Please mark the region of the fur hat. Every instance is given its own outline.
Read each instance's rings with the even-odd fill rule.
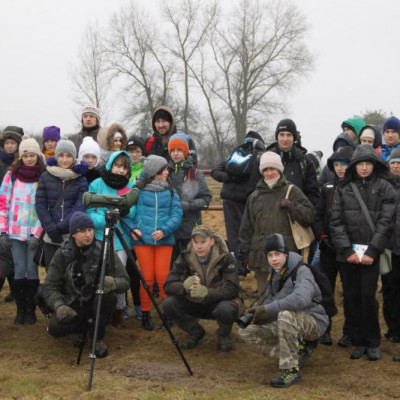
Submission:
[[[75,161],[76,159],[77,153],[76,148],[73,142],[69,140],[65,139],[61,139],[57,144],[55,152],[55,158],[57,159],[60,154],[64,152],[71,154],[73,157]]]
[[[81,113],[81,119],[82,119],[84,114],[89,113],[90,113],[96,116],[97,119],[99,124],[100,124],[101,119],[100,114],[100,110],[93,105],[89,104],[84,106]]]
[[[57,142],[59,141],[61,137],[60,132],[60,128],[56,126],[48,126],[50,127],[45,127],[43,130],[43,143],[48,140],[54,140]]]
[[[263,173],[264,169],[269,168],[274,168],[278,170],[281,174],[283,174],[284,168],[280,156],[274,152],[271,151],[267,151],[261,155],[259,169],[261,174]]]
[[[164,158],[160,156],[154,155],[150,155],[144,159],[143,164],[143,175],[144,173],[146,178],[151,178],[155,176],[156,175],[167,166],[167,160]]]
[[[94,230],[94,225],[93,221],[89,216],[89,215],[85,213],[80,211],[76,211],[71,217],[69,221],[69,234],[72,235],[80,231],[89,228],[93,228]]]
[[[19,153],[20,157],[25,154],[32,153],[36,154],[37,156],[42,157],[42,155],[39,144],[34,138],[27,138],[21,141],[19,148]]]
[[[282,235],[278,233],[276,233],[268,236],[265,241],[263,247],[264,253],[267,253],[272,251],[276,251],[288,254],[289,252],[284,239]]]
[[[1,133],[0,140],[0,146],[3,147],[4,145],[5,140],[9,139],[13,140],[19,144],[21,141],[24,134],[22,128],[14,126],[7,126],[3,132]]]
[[[282,132],[286,131],[292,133],[295,142],[298,138],[298,133],[296,125],[293,120],[289,119],[282,119],[278,124],[276,128],[275,135],[275,139],[277,139],[279,133]]]
[[[384,132],[388,129],[392,129],[398,133],[400,136],[400,121],[397,117],[393,116],[392,116],[385,120],[382,130]]]
[[[78,157],[78,161],[80,162],[82,161],[84,156],[88,154],[95,155],[97,158],[97,162],[96,166],[99,164],[100,160],[100,151],[101,153],[100,147],[97,142],[95,142],[93,138],[91,136],[87,136],[83,138],[83,141],[79,149]]]
[[[176,133],[171,136],[168,143],[168,151],[171,155],[171,151],[175,148],[180,149],[184,154],[186,158],[189,154],[189,144],[188,146],[189,136],[184,133]]]
[[[197,225],[192,229],[191,236],[192,237],[198,235],[204,238],[211,237],[215,236],[215,232],[211,230],[211,229],[204,225]]]
[[[146,153],[145,152],[145,142],[141,137],[134,135],[133,135],[128,138],[126,146],[126,150],[129,150],[129,148],[135,146],[139,147],[142,151],[142,154]]]

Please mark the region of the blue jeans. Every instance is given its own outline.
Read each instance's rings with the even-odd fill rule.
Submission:
[[[11,252],[15,268],[14,279],[24,279],[26,278],[30,280],[39,279],[38,274],[38,266],[33,262],[34,252],[29,249],[29,241],[22,241],[14,239],[11,239]]]

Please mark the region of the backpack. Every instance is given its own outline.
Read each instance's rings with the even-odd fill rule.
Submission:
[[[326,314],[331,318],[338,313],[338,311],[334,299],[334,297],[329,279],[319,268],[306,264],[301,260],[282,283],[282,286],[287,279],[291,278],[294,286],[295,285],[297,276],[297,272],[299,268],[303,265],[307,267],[313,275],[314,279],[318,286],[321,292],[322,300],[319,304],[321,304],[325,310]]]
[[[226,160],[225,169],[229,174],[240,178],[244,178],[249,176],[252,170],[252,167],[257,157],[257,153],[252,145],[252,149],[248,148],[243,148],[243,144],[234,149],[230,155]]]

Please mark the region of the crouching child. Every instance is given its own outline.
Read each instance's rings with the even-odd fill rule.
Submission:
[[[48,332],[54,337],[61,337],[69,334],[82,332],[89,318],[95,319],[98,296],[93,299],[97,286],[97,279],[99,263],[102,257],[101,250],[101,242],[96,241],[94,234],[94,225],[92,219],[86,214],[82,212],[75,212],[70,219],[69,224],[70,239],[55,254],[49,266],[43,287],[43,298],[46,303],[53,311],[49,319]],[[104,340],[106,325],[112,316],[116,305],[116,293],[125,293],[129,288],[129,279],[127,273],[118,256],[114,253],[114,274],[109,269],[109,265],[107,265],[99,324],[98,336],[96,346],[96,356],[100,358],[107,356],[108,350]],[[93,327],[88,330],[91,336]]]
[[[197,318],[215,319],[219,325],[218,334],[218,343],[217,350],[225,352],[230,351],[233,346],[231,335],[232,325],[238,319],[240,302],[238,298],[239,289],[237,268],[233,257],[229,252],[224,240],[209,228],[203,225],[197,225],[192,231],[191,240],[186,250],[182,252],[175,262],[172,268],[164,286],[165,293],[169,296],[164,300],[163,309],[166,316],[189,335],[181,345],[185,349],[191,349],[195,347],[205,334],[204,328],[198,323]]]
[[[328,325],[328,317],[321,303],[322,299],[321,292],[310,269],[303,264],[302,257],[296,253],[288,251],[283,236],[279,234],[271,234],[265,241],[264,248],[269,266],[266,289],[265,293],[255,305],[248,309],[245,315],[252,315],[251,324],[244,328],[239,328],[239,335],[248,343],[256,346],[264,353],[279,357],[279,366],[281,373],[271,380],[271,387],[287,387],[300,380],[300,368],[311,354],[315,341],[325,332]]]

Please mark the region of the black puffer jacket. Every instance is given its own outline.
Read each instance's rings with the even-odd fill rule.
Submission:
[[[388,246],[393,224],[393,217],[395,209],[396,193],[392,185],[387,179],[389,177],[387,165],[375,152],[371,145],[360,145],[355,151],[343,182],[341,182],[335,193],[332,209],[332,216],[330,222],[330,229],[332,241],[337,251],[337,261],[346,262],[348,257],[353,253],[352,244],[361,244],[368,245],[365,254],[375,259],[383,249]],[[355,182],[363,198],[375,226],[374,232],[372,232],[352,189],[350,182]],[[374,163],[374,171],[366,178],[360,178],[356,171],[356,164],[361,161],[369,161]]]
[[[212,195],[208,187],[204,175],[194,166],[190,155],[183,163],[175,163],[171,160],[168,165],[170,173],[170,181],[173,188],[177,191],[183,212],[183,218],[180,228],[174,232],[175,239],[189,239],[191,236],[191,232],[194,226],[202,224],[202,220],[201,211],[207,209],[212,197]]]
[[[400,255],[400,176],[395,175],[397,176],[393,176],[393,184],[395,188],[396,192],[396,205],[394,222],[394,226],[392,238],[391,248],[393,253],[397,255]]]
[[[290,151],[281,151],[276,142],[267,147],[266,151],[272,151],[280,155],[281,157],[284,168],[284,173],[288,181],[296,185],[306,195],[313,205],[317,205],[319,198],[319,190],[315,167],[313,164],[305,155],[308,151],[306,149],[295,144]]]
[[[250,171],[248,175],[244,177],[238,177],[227,172],[226,167],[226,160],[221,163],[214,168],[211,173],[212,178],[219,182],[223,183],[220,195],[223,200],[232,200],[245,203],[248,197],[254,190],[261,177],[259,169],[259,162],[261,154],[265,151],[263,138],[258,133],[250,131],[246,136],[246,139],[248,139],[250,134],[253,140],[245,140],[245,142],[241,145],[244,155],[250,154],[254,152],[255,156],[250,167]]]

